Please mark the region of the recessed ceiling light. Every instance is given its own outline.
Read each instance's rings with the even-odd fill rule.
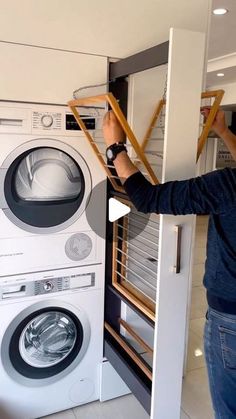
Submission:
[[[213,10],[213,14],[218,15],[223,15],[227,13],[228,11],[227,9],[223,8],[218,8]]]
[[[218,78],[219,77],[223,77],[224,75],[224,73],[217,73]]]

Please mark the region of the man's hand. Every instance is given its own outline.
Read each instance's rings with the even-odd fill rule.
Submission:
[[[225,119],[225,115],[224,111],[220,110],[217,111],[219,112],[217,112],[211,128],[218,136],[222,137],[228,129]],[[210,112],[210,108],[206,107],[202,107],[201,110],[201,114],[206,118],[208,117]]]
[[[125,141],[125,134],[113,111],[108,111],[105,115],[103,121],[103,135],[107,146],[109,146],[117,142],[120,142]]]
[[[235,161],[236,159],[236,137],[230,130],[227,126],[225,119],[225,115],[224,111],[220,110],[216,113],[216,114],[215,118],[213,122],[212,129],[224,142],[229,150]],[[202,114],[203,115],[207,118],[209,114],[210,110],[210,108],[204,107],[200,109]]]

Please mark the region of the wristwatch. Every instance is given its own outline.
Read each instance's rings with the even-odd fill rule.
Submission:
[[[106,155],[107,159],[113,162],[119,153],[123,151],[127,151],[125,144],[122,142],[117,142],[113,144],[106,149]]]

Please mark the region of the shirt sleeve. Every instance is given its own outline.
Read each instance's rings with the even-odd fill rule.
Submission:
[[[199,177],[181,181],[172,181],[157,185],[153,185],[139,172],[132,175],[124,182],[124,187],[131,201],[138,210],[144,213],[172,214],[176,215],[197,214],[222,214],[228,212],[236,203],[236,169],[227,169],[218,170]]]

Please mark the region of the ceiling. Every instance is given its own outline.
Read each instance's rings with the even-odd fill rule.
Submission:
[[[226,7],[229,11],[225,16],[215,16],[208,11],[211,0],[148,0],[144,2],[133,0],[91,0],[87,2],[83,0],[69,0],[65,1],[53,0],[42,0],[38,1],[26,0],[0,0],[0,41],[42,47],[107,56],[117,58],[123,58],[145,49],[166,41],[169,37],[169,27],[183,28],[196,31],[206,31],[208,16],[211,15],[211,20],[208,55],[209,63],[208,70],[207,85],[214,85],[236,81],[236,4],[236,0],[212,0],[213,8],[220,7]],[[235,60],[226,63],[223,59],[217,61],[218,57],[229,56],[234,56]],[[225,73],[224,79],[216,77],[218,70]]]
[[[221,16],[213,15],[212,13],[210,30],[209,49],[209,53],[208,55],[209,59],[215,58],[221,56],[228,55],[226,54],[236,53],[236,0],[213,0],[213,9],[223,7],[230,11],[226,14]]]
[[[211,15],[210,35],[209,38],[208,63],[207,86],[214,86],[236,82],[236,8],[236,0],[213,0],[213,9],[223,7],[229,10],[227,14],[220,16]],[[224,77],[218,77],[216,73],[224,73]]]
[[[91,0],[87,1],[83,0],[42,0],[38,1],[26,0],[0,0],[1,11],[0,16],[0,40],[46,47],[56,48],[112,57],[122,58],[166,41],[169,37],[169,28],[173,27],[187,29],[195,31],[205,31],[207,26],[209,0],[148,0],[144,2],[139,0]]]

